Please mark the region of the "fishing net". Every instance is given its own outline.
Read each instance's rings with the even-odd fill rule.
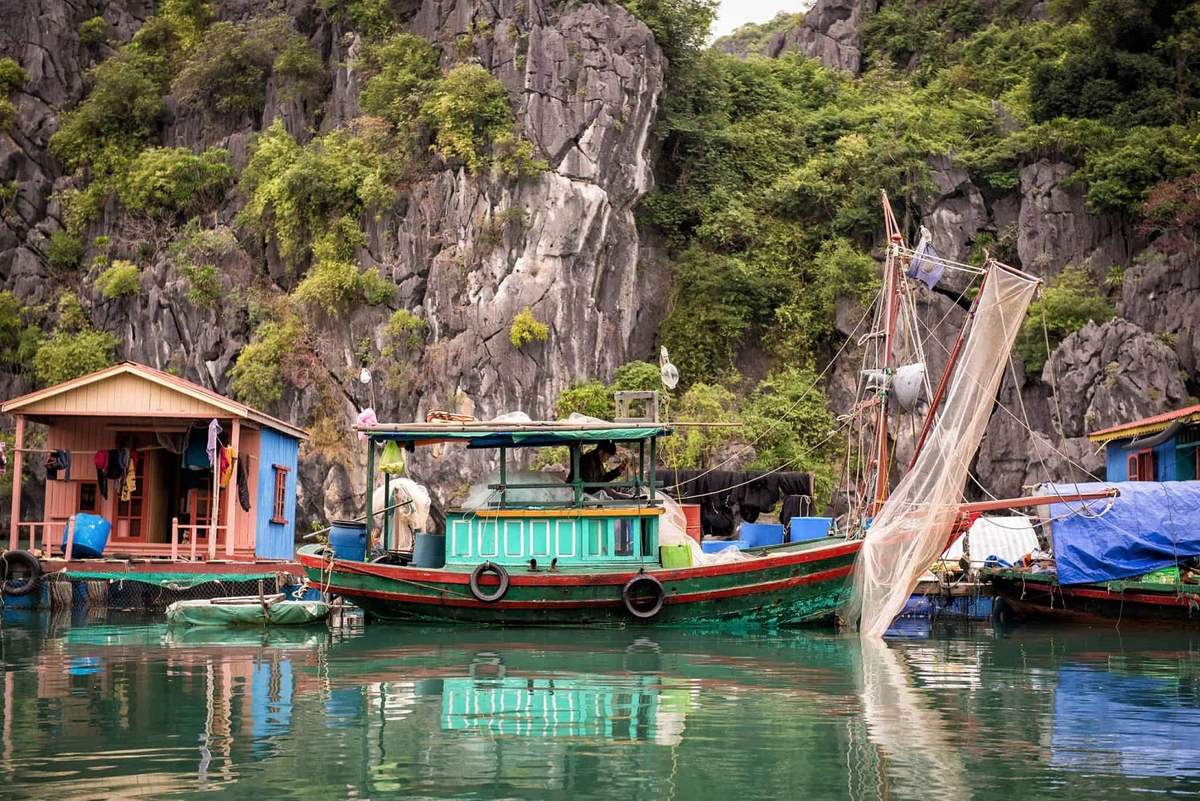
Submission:
[[[74,574],[70,580],[62,579],[58,582],[65,585],[83,584],[86,588],[86,603],[92,607],[113,609],[162,610],[175,601],[258,595],[260,587],[265,594],[285,592],[299,584],[300,579],[288,573],[239,574],[141,574],[132,579],[128,573],[92,571]],[[67,600],[67,606],[83,602],[82,597]]]
[[[946,547],[955,523],[970,464],[984,434],[1011,348],[1038,283],[996,266],[988,272],[978,307],[943,405],[923,451],[879,511],[868,530],[854,568],[854,589],[844,619],[858,620],[862,637],[881,637],[913,591],[920,576]]]

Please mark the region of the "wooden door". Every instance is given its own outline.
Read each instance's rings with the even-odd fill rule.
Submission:
[[[145,514],[145,498],[147,494],[145,460],[139,453],[134,465],[136,486],[128,501],[121,500],[121,485],[115,482],[113,489],[116,498],[115,535],[121,538],[144,540],[146,527]]]

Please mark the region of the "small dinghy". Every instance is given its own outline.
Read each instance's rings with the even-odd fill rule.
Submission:
[[[284,600],[284,594],[265,596],[253,596],[179,601],[171,604],[166,611],[168,623],[196,626],[300,626],[324,620],[330,614],[330,604],[320,601],[294,601]]]

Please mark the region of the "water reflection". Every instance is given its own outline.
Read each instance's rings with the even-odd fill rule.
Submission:
[[[340,798],[792,798],[803,795],[861,800],[939,797],[991,799],[1071,793],[1112,798],[1200,790],[1200,696],[1195,645],[1186,635],[1123,637],[1075,632],[1025,632],[1007,638],[980,631],[863,647],[856,638],[807,633],[734,637],[677,632],[512,631],[375,627],[369,629],[171,630],[160,624],[112,617],[81,624],[37,616],[5,625],[0,636],[3,688],[0,716],[0,772],[7,798],[185,797]]]

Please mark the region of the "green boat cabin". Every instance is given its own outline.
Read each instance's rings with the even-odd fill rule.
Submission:
[[[659,520],[665,509],[656,494],[657,438],[672,433],[661,424],[537,422],[510,424],[473,422],[367,426],[359,429],[368,436],[368,482],[375,486],[376,452],[381,444],[394,441],[406,449],[435,444],[460,444],[472,449],[497,449],[500,481],[487,485],[491,493],[484,508],[453,508],[446,510],[446,568],[472,568],[484,561],[507,566],[528,566],[533,559],[538,566],[572,569],[659,564]],[[569,448],[572,479],[566,482],[518,483],[509,481],[510,461],[516,448],[563,447]],[[586,447],[608,442],[622,445],[638,455],[632,474],[613,481],[587,482],[581,479],[581,460]],[[389,515],[383,515],[382,540],[390,547],[393,542]],[[528,499],[534,492],[559,490],[554,500],[547,491],[537,501]],[[369,493],[367,519],[373,519]],[[595,497],[602,490],[611,497]]]

